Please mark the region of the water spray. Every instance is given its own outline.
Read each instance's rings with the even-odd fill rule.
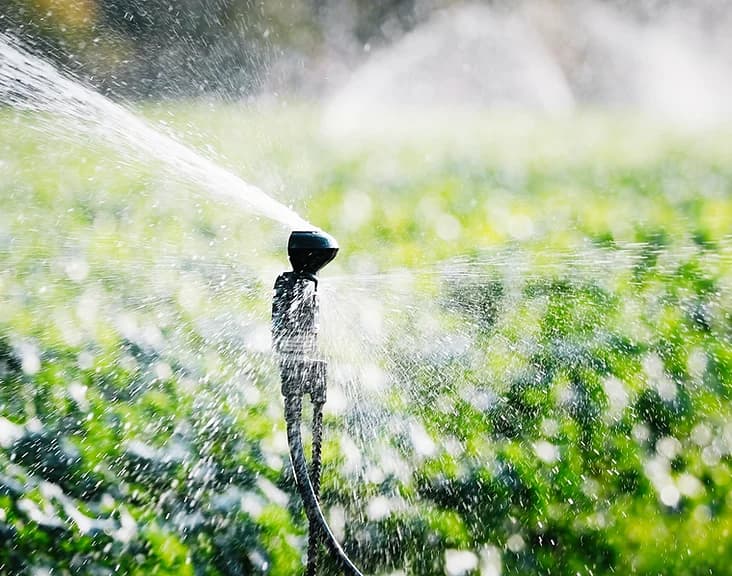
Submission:
[[[293,270],[280,275],[275,282],[272,310],[272,337],[274,350],[279,359],[288,441],[296,483],[301,496],[309,523],[309,535],[307,576],[314,576],[317,570],[319,543],[324,542],[345,574],[351,576],[363,576],[338,543],[324,517],[319,504],[323,407],[327,397],[327,364],[318,357],[317,341],[319,325],[318,271],[334,259],[338,251],[336,239],[321,231],[293,231],[288,242],[288,254]],[[301,430],[303,396],[310,394],[313,411],[312,444],[312,462],[309,470],[305,459]]]

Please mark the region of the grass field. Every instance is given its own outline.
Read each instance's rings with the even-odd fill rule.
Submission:
[[[336,139],[321,132],[317,112],[303,107],[256,110],[200,105],[149,106],[143,113],[287,203],[339,239],[343,252],[323,274],[324,346],[330,353],[335,393],[327,420],[323,501],[345,549],[370,574],[726,574],[732,562],[732,238],[732,131],[687,132],[631,117],[591,113],[561,119],[492,114],[450,120],[437,117],[406,132],[394,127],[379,137]],[[135,158],[63,130],[48,131],[50,119],[0,112],[0,573],[107,574],[294,574],[299,572],[307,526],[289,471],[276,370],[268,349],[269,290],[276,274],[285,269],[286,230],[213,199],[146,159]]]

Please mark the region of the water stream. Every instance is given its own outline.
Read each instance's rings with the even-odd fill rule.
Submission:
[[[175,136],[155,127],[135,113],[76,81],[41,58],[37,57],[23,47],[16,38],[0,33],[0,102],[22,111],[47,113],[63,121],[63,129],[71,131],[76,139],[83,132],[89,133],[102,142],[137,158],[155,159],[174,177],[184,179],[199,186],[215,197],[243,206],[254,213],[274,220],[292,229],[313,229],[312,225],[291,209],[277,201],[257,187],[244,181],[236,175],[179,141]],[[54,126],[50,122],[44,129],[50,129]]]

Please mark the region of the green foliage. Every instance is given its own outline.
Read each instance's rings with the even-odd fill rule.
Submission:
[[[340,149],[319,137],[312,112],[300,109],[251,116],[237,109],[150,109],[151,117],[173,114],[181,126],[206,126],[193,140],[210,143],[256,182],[284,174],[295,202],[342,242],[342,254],[325,273],[322,284],[368,281],[372,272],[402,265],[428,274],[405,306],[388,304],[383,350],[363,352],[396,375],[382,407],[361,415],[377,424],[357,430],[358,413],[333,414],[327,418],[322,501],[329,513],[344,516],[343,546],[368,573],[443,574],[451,550],[473,552],[478,574],[499,566],[503,574],[715,574],[729,571],[732,532],[730,396],[732,392],[732,253],[729,240],[732,173],[724,160],[729,134],[685,136],[626,119],[586,117],[537,124],[530,135],[511,136],[511,118],[475,119],[487,136],[464,135],[468,144],[446,146],[440,138]],[[256,271],[283,265],[281,232],[159,176],[153,163],[121,167],[112,151],[64,145],[27,128],[43,119],[0,116],[0,184],[4,201],[0,230],[0,572],[21,573],[52,567],[55,573],[208,574],[293,574],[300,571],[307,527],[288,467],[278,400],[278,374],[268,354],[251,341],[267,325],[269,281]],[[420,336],[422,308],[446,331],[470,340],[463,348]],[[376,473],[350,470],[349,434]],[[409,431],[435,444],[418,451]],[[349,300],[346,313],[360,313]]]

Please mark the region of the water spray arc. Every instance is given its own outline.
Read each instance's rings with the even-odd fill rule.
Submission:
[[[334,238],[321,231],[293,231],[288,242],[288,254],[293,270],[280,275],[275,282],[272,309],[272,337],[274,350],[279,359],[286,425],[293,470],[309,523],[309,535],[307,576],[314,576],[317,570],[319,544],[322,540],[347,576],[363,576],[340,546],[325,520],[318,501],[320,480],[320,454],[322,438],[322,415],[327,393],[327,364],[318,357],[319,304],[317,272],[335,258],[339,247]],[[313,411],[312,446],[312,462],[309,470],[305,459],[301,431],[303,399],[306,394],[310,395]]]

